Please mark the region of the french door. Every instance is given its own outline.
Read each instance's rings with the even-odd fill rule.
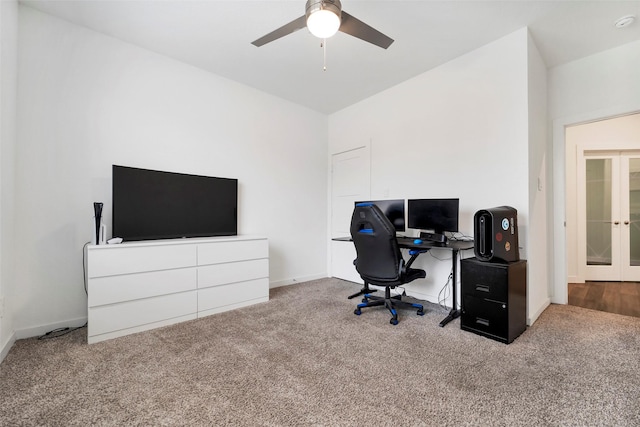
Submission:
[[[617,281],[640,281],[640,151],[584,151],[579,166],[579,175],[583,183],[578,203],[582,233],[579,244],[583,249],[586,280]]]

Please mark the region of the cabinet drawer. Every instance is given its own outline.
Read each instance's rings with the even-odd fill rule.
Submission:
[[[269,270],[268,259],[258,259],[254,260],[234,262],[198,267],[198,288],[203,288],[237,282],[241,282],[254,279],[265,278],[269,277]]]
[[[483,332],[506,340],[508,331],[508,310],[507,305],[503,303],[479,298],[467,294],[463,296],[463,304],[461,318],[461,328],[463,329]]]
[[[198,311],[200,312],[235,305],[249,300],[268,298],[269,292],[269,282],[267,278],[263,278],[244,282],[234,283],[211,287],[198,290]]]
[[[189,268],[154,272],[93,278],[88,281],[88,306],[92,307],[139,299],[191,290],[195,290],[197,285],[195,268]]]
[[[484,298],[507,303],[508,293],[508,271],[507,266],[491,264],[487,262],[480,263],[475,260],[464,259],[461,263],[461,292],[466,295],[472,295],[478,298]]]
[[[89,308],[88,329],[89,336],[93,336],[139,326],[196,313],[197,309],[197,291],[192,291],[132,301],[111,305]]]
[[[266,258],[268,257],[268,243],[266,239],[258,240],[227,241],[216,243],[207,243],[198,245],[198,265],[204,265],[231,262],[243,260]]]
[[[462,292],[466,295],[471,295],[481,299],[487,299],[499,302],[506,303],[508,295],[506,289],[507,287],[505,282],[495,282],[480,280],[475,280],[467,278],[464,278],[464,285]]]
[[[113,247],[98,248],[90,248],[88,252],[88,278],[135,273],[188,267],[196,265],[196,245],[185,245],[145,246],[126,247],[122,245],[113,245]]]

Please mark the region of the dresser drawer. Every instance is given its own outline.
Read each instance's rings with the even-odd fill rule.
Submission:
[[[95,278],[89,281],[88,296],[88,306],[91,307],[141,299],[191,290],[195,290],[197,285],[196,278],[196,270],[192,268],[171,270],[102,277]]]
[[[198,265],[203,265],[214,264],[244,260],[268,258],[268,243],[266,239],[261,239],[257,240],[243,240],[214,243],[207,243],[198,245]]]
[[[269,275],[269,266],[268,259],[256,259],[256,260],[232,262],[198,267],[198,287],[199,289],[226,284],[245,281],[262,278],[267,278]]]
[[[189,315],[195,316],[197,312],[197,290],[149,298],[104,306],[89,308],[88,325],[88,333],[90,337],[97,335],[118,331]]]
[[[196,266],[196,246],[184,244],[177,245],[139,246],[126,247],[126,243],[121,245],[104,245],[104,247],[96,247],[90,248],[90,261],[87,273],[89,278],[171,269]]]
[[[207,315],[216,312],[226,311],[228,309],[243,306],[246,301],[259,300],[267,301],[269,294],[269,282],[267,278],[262,278],[248,281],[211,287],[204,289],[198,290],[198,310],[199,314]]]

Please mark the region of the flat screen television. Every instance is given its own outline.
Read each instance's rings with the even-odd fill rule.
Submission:
[[[237,205],[238,183],[236,179],[212,177],[160,171],[113,165],[112,172],[112,237],[120,237],[125,241],[237,235]]]
[[[457,232],[459,219],[459,199],[455,198],[449,198],[445,199],[409,199],[407,203],[408,227],[413,229],[430,230],[439,234],[444,234],[445,231],[450,232]]]
[[[396,199],[394,200],[387,200],[365,201],[355,202],[355,205],[362,203],[372,203],[379,207],[380,209],[394,226],[394,227],[397,232],[404,232],[406,228],[405,223],[405,199]]]

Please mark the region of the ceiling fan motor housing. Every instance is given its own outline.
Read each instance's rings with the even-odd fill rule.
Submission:
[[[332,12],[336,14],[341,19],[341,4],[340,0],[307,0],[306,5],[306,19],[308,20],[310,15],[317,11],[322,10],[327,10]]]

